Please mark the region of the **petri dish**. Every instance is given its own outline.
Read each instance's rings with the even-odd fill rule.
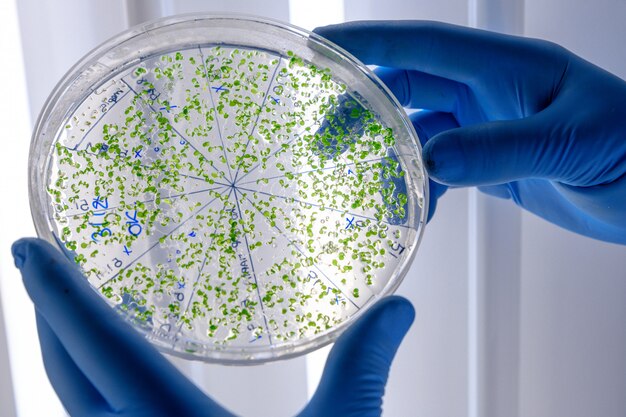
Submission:
[[[29,164],[31,210],[38,235],[58,245],[81,268],[92,287],[158,349],[184,358],[231,364],[252,364],[300,355],[331,342],[378,299],[393,292],[403,279],[417,250],[425,222],[428,189],[418,138],[404,110],[371,71],[342,49],[316,35],[284,23],[259,18],[234,15],[188,15],[163,19],[131,29],[104,43],[79,61],[57,85],[40,114],[33,136]]]

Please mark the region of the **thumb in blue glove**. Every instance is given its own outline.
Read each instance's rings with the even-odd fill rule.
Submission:
[[[414,318],[414,309],[407,300],[398,296],[390,296],[379,302],[341,336],[331,351],[319,386],[313,398],[299,417],[335,416],[340,417],[373,417],[380,416],[382,411],[382,401],[390,367],[398,347]]]
[[[626,243],[626,115],[626,82],[552,43],[438,23],[418,21],[374,22],[353,23],[317,28],[316,32],[343,47],[367,64],[380,65],[379,75],[403,106],[430,110],[447,123],[429,126],[423,156],[431,177],[441,184],[459,186],[476,185],[489,194],[512,199],[520,206],[554,223],[577,233],[611,242]],[[435,116],[427,113],[413,121],[419,126],[421,117],[428,119]]]
[[[27,292],[35,304],[38,329],[45,367],[50,380],[61,401],[72,416],[207,416],[233,417],[233,415],[203,393],[133,329],[92,289],[78,268],[47,242],[37,239],[22,239],[14,244],[12,249],[16,266],[20,269]],[[361,319],[341,336],[331,352],[322,381],[311,403],[300,413],[301,417],[324,416],[379,416],[388,370],[397,348],[413,320],[414,312],[409,302],[399,297],[390,297],[383,300],[366,312]]]

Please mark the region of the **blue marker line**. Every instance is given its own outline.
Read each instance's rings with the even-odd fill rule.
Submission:
[[[286,145],[290,145],[294,142],[302,138],[307,129],[312,127],[323,119],[323,115],[315,121],[310,125],[306,127],[299,132],[294,134],[294,138],[284,143]],[[259,163],[254,166],[246,173],[239,178],[240,181],[262,165],[263,164]],[[279,145],[276,150],[271,153],[267,158],[266,163],[273,157],[282,149],[283,149],[282,145]]]
[[[254,264],[252,255],[250,251],[247,235],[244,234],[244,237],[252,271],[252,275],[253,275],[256,286],[258,296],[265,325],[269,340],[270,345],[272,345],[272,339],[268,324],[264,306],[260,290],[260,286],[258,285],[257,276],[255,272]],[[235,194],[234,194],[240,219],[244,219],[243,218],[239,203],[239,200],[237,196],[237,189],[233,188],[235,190]]]
[[[187,138],[178,131],[171,122],[169,124],[174,132],[182,139],[185,140],[188,145],[197,152],[207,161],[211,161],[211,159],[206,156],[191,143],[188,138]],[[123,78],[119,79],[126,84],[130,90],[144,102],[154,113],[158,111],[150,104],[145,101],[136,90],[134,90]],[[220,173],[220,171],[211,164],[209,164],[216,172]]]
[[[216,200],[218,199],[219,195],[215,197],[210,201],[193,213],[169,232],[163,236],[159,237],[155,243],[145,251],[133,260],[127,265],[99,286],[98,289],[100,289],[118,276],[122,272],[132,265],[160,243],[160,238],[169,236],[182,226],[188,221],[193,218]]]
[[[355,162],[346,163],[342,165],[334,165],[329,167],[319,168],[303,171],[291,173],[293,176],[297,176],[305,174],[312,172],[318,172],[336,169],[350,166],[358,164],[364,164],[374,162],[378,162],[383,160],[388,157],[383,157]],[[262,178],[268,180],[286,177],[286,174]],[[239,181],[237,185],[239,186],[245,184],[256,183],[257,180],[252,180],[244,182]],[[349,169],[348,174],[355,173]]]
[[[184,196],[197,194],[209,191],[214,191],[224,187],[226,185],[222,185],[213,188],[209,188],[191,192],[174,195],[168,196],[161,196],[161,199],[174,199],[179,198]],[[82,216],[87,212],[81,212],[74,214],[69,214],[62,216],[66,218],[73,217]],[[155,198],[146,200],[133,202],[135,205],[140,202],[143,203],[147,203],[155,201]],[[101,210],[102,212],[109,211],[118,208],[122,206],[110,206],[109,208]]]
[[[327,281],[331,283],[333,287],[340,291],[348,301],[349,301],[358,309],[362,308],[359,306],[338,287],[316,264],[312,264],[327,280]],[[283,237],[300,252],[300,254],[306,257],[308,256],[299,248],[299,246],[294,243],[279,227],[275,225],[274,227],[280,234],[279,236]],[[247,199],[254,208],[265,217],[267,218],[263,212],[257,208],[255,204],[246,196],[242,194],[243,197]]]
[[[186,307],[181,316],[184,316],[190,308],[193,298],[195,294],[195,290],[200,279],[201,274],[204,269],[208,256],[205,256],[201,267],[198,272],[198,274],[193,284],[190,296]],[[225,211],[222,210],[218,219],[218,223],[223,219]],[[233,189],[231,187],[227,196],[226,199],[227,201],[229,199]],[[173,349],[177,342],[178,342],[178,338],[176,338],[172,347]],[[215,237],[212,237],[209,246],[213,244]],[[178,334],[183,325],[182,322],[176,334]],[[175,253],[179,254],[182,252],[178,249]],[[214,230],[214,235],[217,230],[217,226]]]
[[[268,85],[267,89],[260,107],[260,109],[254,124],[248,136],[249,136],[248,140],[244,149],[242,155],[245,155],[253,134],[258,124],[261,115],[266,104],[269,93],[271,86],[274,81],[277,71],[281,64],[281,60],[279,59]],[[235,176],[233,180],[234,184],[237,180],[240,168],[242,163],[240,162],[235,173]]]
[[[217,118],[218,113],[215,105],[215,101],[212,92],[210,87],[209,89],[209,94],[215,116],[215,120],[217,127],[218,133],[222,147],[223,154],[226,161],[229,177],[229,181],[233,182],[233,178],[228,158],[226,154],[226,148],[223,139],[221,128],[218,116]],[[205,71],[205,77],[208,86],[211,87],[203,53],[201,47],[198,47]]]
[[[309,205],[313,207],[327,209],[331,211],[338,212],[344,214],[349,214],[361,218],[378,222],[384,223],[392,226],[405,228],[409,229],[412,227],[405,225],[398,225],[387,222],[383,220],[379,220],[375,218],[363,215],[358,214],[348,211],[313,203],[308,202],[298,199],[294,197],[287,197],[269,193],[257,190],[250,189],[242,187],[238,187],[238,190],[244,190],[256,193],[279,198],[286,200],[290,199],[297,202]]]
[[[78,148],[84,141],[89,134],[104,117],[111,109],[125,97],[129,94],[130,91],[128,91],[123,95],[109,107],[107,111],[101,114],[100,118],[97,119],[83,136],[79,142],[79,143],[74,146],[73,150],[77,150]],[[124,82],[124,83],[128,85],[128,84]]]

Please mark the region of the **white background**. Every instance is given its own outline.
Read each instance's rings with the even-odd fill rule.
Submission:
[[[626,247],[594,241],[563,231],[502,201],[483,196],[472,190],[453,190],[441,199],[435,219],[428,225],[417,259],[398,292],[414,302],[417,319],[399,352],[391,372],[384,408],[386,416],[549,417],[626,417]],[[0,102],[3,147],[0,157],[2,196],[0,207],[0,290],[6,342],[0,315],[0,416],[61,416],[65,414],[46,379],[39,354],[31,304],[10,259],[9,246],[18,237],[33,234],[27,201],[26,165],[31,126],[53,86],[77,59],[106,39],[131,25],[160,15],[197,11],[234,11],[277,18],[310,29],[318,25],[356,19],[433,19],[553,40],[625,79],[626,75],[626,25],[626,3],[619,0],[394,0],[254,1],[150,1],[18,0],[0,0],[0,75],[5,82]],[[254,368],[234,368],[179,361],[177,365],[215,398],[242,416],[290,416],[303,406],[315,386],[325,352]]]

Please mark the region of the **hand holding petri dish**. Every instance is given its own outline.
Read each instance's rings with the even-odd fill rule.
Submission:
[[[344,51],[312,33],[281,23],[252,17],[197,15],[168,18],[127,31],[95,49],[70,70],[50,96],[37,123],[30,152],[30,200],[37,233],[56,244],[79,265],[92,286],[158,349],[186,358],[233,364],[251,364],[300,355],[331,342],[366,309],[395,290],[406,273],[418,247],[427,214],[427,180],[416,135],[404,111],[373,73]]]

